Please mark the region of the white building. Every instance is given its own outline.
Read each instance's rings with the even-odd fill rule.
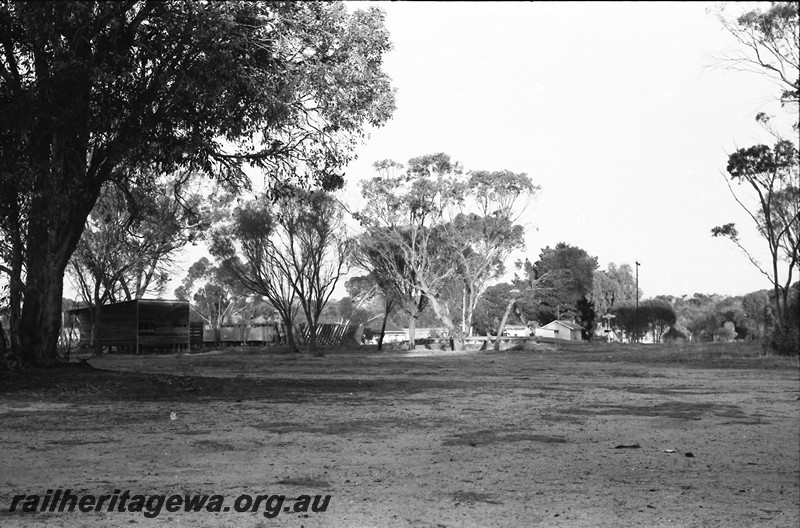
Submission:
[[[572,321],[555,320],[547,324],[536,329],[534,335],[538,337],[553,339],[557,339],[575,341],[582,341],[582,327],[576,323]]]
[[[511,337],[529,337],[531,334],[531,330],[527,326],[523,325],[506,325],[504,328],[504,335]]]

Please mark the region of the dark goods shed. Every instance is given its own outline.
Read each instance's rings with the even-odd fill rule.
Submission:
[[[91,348],[93,338],[96,345],[110,351],[137,353],[188,350],[190,344],[189,301],[155,299],[151,300],[141,299],[102,306],[97,314],[91,307],[72,310],[80,319],[80,347]]]

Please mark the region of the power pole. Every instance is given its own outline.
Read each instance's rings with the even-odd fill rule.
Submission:
[[[606,315],[602,316],[606,321],[605,326],[606,324],[606,329],[607,342],[611,342],[612,338],[612,331],[610,323],[610,320],[616,317],[615,315],[611,314],[604,314]]]
[[[638,277],[638,271],[640,264],[638,261],[635,261],[636,271],[636,289],[635,293],[636,303],[636,310],[638,311],[639,302],[639,298]]]

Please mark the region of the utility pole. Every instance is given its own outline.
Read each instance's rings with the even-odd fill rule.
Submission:
[[[638,277],[638,271],[640,264],[637,259],[637,261],[635,261],[636,271],[636,289],[635,293],[636,303],[636,310],[638,311],[639,302],[639,298]]]
[[[615,315],[611,314],[607,314],[603,316],[602,316],[606,321],[606,330],[607,342],[611,342],[612,338],[612,331],[610,323],[610,320],[616,317]]]

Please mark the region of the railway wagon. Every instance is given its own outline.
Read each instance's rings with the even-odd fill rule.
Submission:
[[[240,325],[224,325],[220,327],[219,344],[224,346],[228,346],[248,344],[257,345],[279,345],[285,333],[285,326],[274,324],[263,324],[250,326]],[[215,335],[214,329],[208,326],[204,326],[202,332],[202,342],[203,346],[210,346],[215,344]]]
[[[224,325],[220,327],[218,345],[223,346],[234,346],[247,344],[257,346],[278,346],[287,344],[286,335],[286,328],[284,324],[271,323],[247,326],[243,325]],[[362,345],[363,326],[350,325],[331,323],[325,323],[317,326],[317,343],[323,346]],[[296,326],[293,330],[293,335],[297,344],[302,345],[308,342],[309,337],[308,326]],[[202,329],[202,347],[215,346],[215,331],[210,327],[205,325]],[[192,341],[192,349],[201,345],[197,342]]]

